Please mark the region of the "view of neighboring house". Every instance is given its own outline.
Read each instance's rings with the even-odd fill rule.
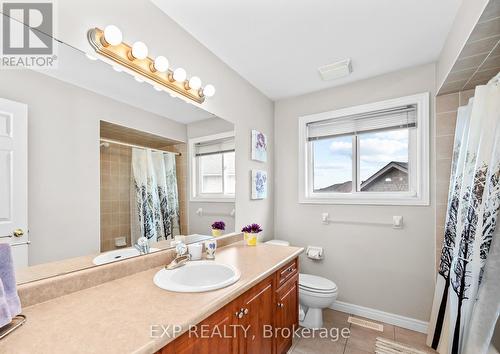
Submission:
[[[406,162],[392,161],[386,165],[371,176],[366,180],[361,182],[360,191],[378,192],[395,191],[408,191],[408,163]],[[346,181],[346,182],[334,184],[330,186],[315,190],[315,192],[329,192],[348,193],[352,191],[352,181]]]

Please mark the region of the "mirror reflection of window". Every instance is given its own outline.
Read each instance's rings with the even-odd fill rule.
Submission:
[[[196,174],[193,179],[197,181],[194,187],[194,192],[197,198],[234,198],[235,190],[235,158],[234,137],[229,137],[214,139],[210,137],[205,137],[198,142],[194,143],[194,164],[193,169]]]

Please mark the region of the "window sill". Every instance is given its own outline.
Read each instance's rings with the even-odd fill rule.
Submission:
[[[429,198],[413,196],[395,197],[396,196],[388,197],[375,196],[367,197],[362,197],[358,196],[352,197],[347,196],[343,197],[330,197],[332,196],[319,197],[313,196],[315,197],[303,197],[299,198],[299,204],[309,204],[352,205],[382,205],[395,206],[399,205],[414,206],[429,206],[430,204]]]

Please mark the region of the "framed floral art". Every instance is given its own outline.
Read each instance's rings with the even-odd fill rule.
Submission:
[[[256,130],[252,130],[252,147],[251,151],[252,157],[251,155],[252,160],[260,161],[265,163],[267,160],[267,147],[268,143],[267,138],[265,134],[261,132]]]

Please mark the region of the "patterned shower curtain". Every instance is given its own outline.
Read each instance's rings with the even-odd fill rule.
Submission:
[[[495,83],[476,87],[474,97],[467,106],[459,108],[457,119],[445,231],[427,343],[442,354],[483,354],[487,350],[500,308],[500,294],[493,294],[481,290],[492,287],[492,282],[498,283],[500,278],[498,273],[492,276],[491,271],[498,267],[498,252],[492,252],[500,240],[495,232],[500,205],[500,86]],[[493,325],[478,331],[478,324],[489,319],[478,319],[479,313],[487,313]],[[478,342],[482,343],[482,348],[478,348]]]
[[[131,222],[132,244],[141,236],[146,237],[151,243],[172,238],[180,233],[179,218],[179,209],[175,154],[166,152],[154,152],[149,149],[142,149],[132,148],[132,174],[131,195]]]

